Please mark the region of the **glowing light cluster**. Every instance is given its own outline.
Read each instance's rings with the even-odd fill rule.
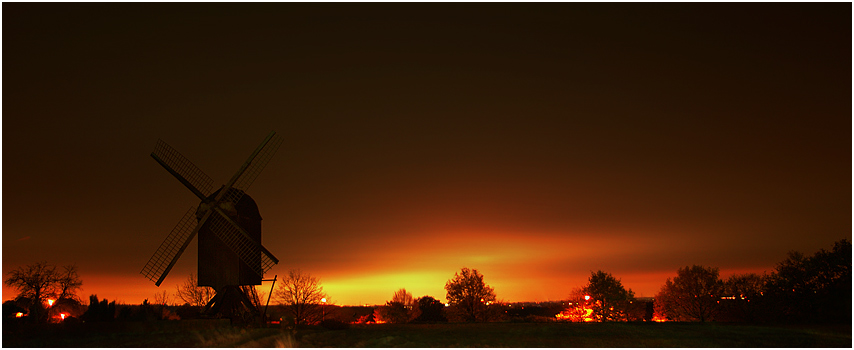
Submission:
[[[593,322],[594,320],[592,316],[593,310],[585,305],[578,303],[573,306],[571,302],[569,308],[554,316],[560,320],[564,320],[572,322]]]

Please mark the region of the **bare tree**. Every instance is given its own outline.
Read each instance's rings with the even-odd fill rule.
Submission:
[[[414,303],[414,299],[411,293],[407,292],[405,288],[401,288],[393,294],[391,302],[400,304],[406,306],[412,306]]]
[[[58,271],[57,266],[44,262],[37,263],[20,267],[10,272],[4,281],[5,285],[16,289],[20,292],[16,299],[26,305],[33,319],[40,321],[47,321],[47,314],[45,306],[48,299],[61,300],[77,300],[76,291],[82,284],[74,265],[64,266],[62,271]]]
[[[58,272],[58,278],[57,282],[59,291],[58,290],[57,300],[71,299],[72,300],[79,301],[76,291],[82,287],[82,281],[78,275],[77,270],[75,265],[67,265],[63,267],[61,272]]]
[[[171,298],[167,292],[167,291],[163,290],[163,291],[156,293],[153,299],[154,301],[153,305],[158,305],[165,306],[169,305],[171,301]]]
[[[213,288],[205,286],[199,286],[195,274],[190,274],[187,279],[182,285],[178,286],[176,294],[177,298],[188,304],[202,308],[215,296],[216,292]]]
[[[292,269],[277,287],[273,295],[274,299],[284,306],[287,311],[293,316],[295,325],[300,325],[313,324],[319,322],[323,316],[323,300],[328,296],[324,293],[319,279],[297,269]]]

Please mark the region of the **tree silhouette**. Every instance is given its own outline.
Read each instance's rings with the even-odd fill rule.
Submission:
[[[377,322],[381,323],[385,322],[390,323],[407,323],[417,318],[420,312],[411,293],[407,292],[405,288],[401,288],[393,294],[392,299],[386,303],[386,305],[376,308],[374,314],[374,318]]]
[[[447,292],[446,298],[453,307],[455,312],[465,321],[470,322],[483,322],[488,321],[490,317],[487,306],[496,300],[494,289],[486,284],[482,275],[475,269],[470,269],[463,267],[460,272],[456,273],[453,278],[446,283],[445,288]]]
[[[416,300],[417,309],[421,312],[414,321],[417,322],[429,323],[442,322],[446,322],[447,320],[443,314],[444,304],[438,300],[430,296],[424,296]]]
[[[156,293],[153,299],[154,301],[154,305],[166,306],[170,304],[171,300],[171,298],[165,290],[160,292]]]
[[[626,321],[629,303],[634,300],[634,294],[630,289],[626,290],[622,285],[620,280],[613,277],[610,273],[606,273],[601,270],[591,274],[589,278],[588,283],[582,290],[585,295],[590,295],[590,303],[594,319],[600,322],[619,321]]]
[[[61,271],[54,265],[43,262],[38,262],[33,264],[20,267],[10,272],[4,281],[5,285],[16,289],[20,292],[16,298],[29,309],[30,318],[39,322],[46,322],[49,315],[46,308],[47,300],[52,299],[67,304],[66,300],[77,301],[76,291],[82,286],[82,282],[78,275],[74,265],[63,266]]]
[[[281,303],[293,318],[295,326],[314,324],[321,321],[323,311],[322,300],[328,296],[323,291],[319,279],[312,276],[297,269],[292,269],[277,287],[274,293],[274,298]]]
[[[790,252],[785,260],[779,263],[774,271],[769,277],[766,286],[766,294],[780,314],[778,316],[790,321],[839,322],[850,322],[852,301],[851,277],[852,255],[851,241],[847,239],[835,242],[831,251],[820,250],[812,256],[808,257],[798,252]]]
[[[199,286],[195,274],[191,273],[185,282],[179,286],[177,288],[176,296],[184,302],[200,309],[202,308],[216,295],[216,291],[212,288],[207,286]]]
[[[405,306],[414,306],[414,299],[411,293],[407,292],[405,288],[401,288],[393,294],[391,302],[398,303]]]
[[[81,317],[84,321],[105,322],[114,321],[116,314],[116,301],[108,302],[107,298],[99,302],[97,296],[98,295],[90,295],[90,302],[87,310]]]
[[[719,303],[723,288],[723,283],[719,278],[719,268],[708,268],[701,266],[695,265],[690,267],[680,268],[675,279],[668,278],[665,284],[655,298],[656,307],[658,315],[664,315],[667,319],[679,321],[691,321],[696,320],[702,322],[712,320],[719,310]]]
[[[760,320],[765,306],[764,299],[764,293],[766,280],[766,276],[753,273],[739,274],[731,276],[725,281],[723,294],[728,298],[722,301],[723,310],[731,321],[737,321],[752,322]]]

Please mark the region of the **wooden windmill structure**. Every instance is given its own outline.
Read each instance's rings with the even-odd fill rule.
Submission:
[[[282,138],[271,132],[227,183],[213,192],[213,181],[192,163],[163,141],[159,139],[151,156],[202,201],[199,205],[189,209],[142,269],[141,273],[159,286],[163,281],[194,237],[198,235],[198,286],[210,286],[216,290],[216,296],[205,306],[205,314],[231,317],[248,312],[258,314],[257,310],[239,287],[260,285],[264,274],[278,263],[278,259],[261,244],[261,217],[255,201],[245,192],[270,160],[282,142]]]

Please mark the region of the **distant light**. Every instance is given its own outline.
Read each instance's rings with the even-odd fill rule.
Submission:
[[[449,307],[450,306],[449,303],[445,303],[445,307]]]
[[[16,315],[17,318],[19,318],[23,317],[24,314],[21,312],[17,312]]]
[[[589,300],[591,297],[589,295],[585,295],[584,298],[585,300]]]
[[[322,303],[326,303],[327,301],[327,299],[326,298],[322,298],[321,301]]]
[[[66,315],[65,313],[61,313],[60,316],[62,320],[64,320],[66,316]]]
[[[47,301],[50,307],[51,306],[52,306],[55,300],[51,299],[48,299]]]

